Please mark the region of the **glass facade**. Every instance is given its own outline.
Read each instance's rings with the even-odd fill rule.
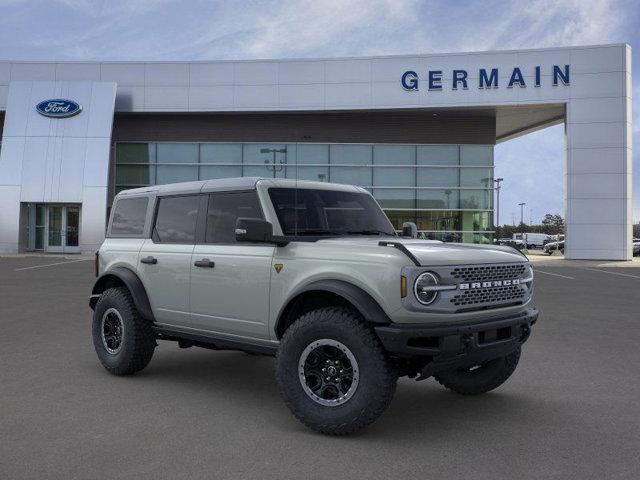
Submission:
[[[273,143],[163,143],[116,143],[115,192],[129,188],[185,181],[247,176],[299,179],[359,185],[370,191],[381,205],[396,229],[400,230],[404,221],[416,222],[420,237],[467,243],[491,243],[493,229],[493,145],[434,145]]]

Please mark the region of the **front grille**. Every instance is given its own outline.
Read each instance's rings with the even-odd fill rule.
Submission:
[[[524,264],[508,264],[504,265],[473,266],[463,267],[457,267],[452,270],[449,276],[462,282],[473,282],[495,280],[503,280],[519,278],[524,274],[526,268]]]
[[[517,286],[508,286],[485,288],[481,288],[472,290],[468,290],[463,293],[454,296],[450,301],[454,306],[467,306],[479,304],[494,303],[517,302],[522,301],[525,295],[523,287]]]

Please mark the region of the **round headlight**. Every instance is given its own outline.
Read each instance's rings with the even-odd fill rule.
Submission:
[[[417,300],[424,305],[428,305],[434,302],[438,294],[436,289],[431,290],[430,287],[434,287],[438,285],[438,279],[434,273],[426,272],[418,276],[414,285],[414,293]]]

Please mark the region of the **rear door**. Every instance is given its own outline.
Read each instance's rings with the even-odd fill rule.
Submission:
[[[147,292],[156,321],[163,324],[182,326],[189,326],[189,298],[191,259],[195,242],[197,221],[202,195],[179,195],[179,196],[158,197],[151,239],[146,239],[138,257],[138,272]]]
[[[222,192],[208,195],[204,242],[194,247],[191,264],[191,319],[193,327],[216,333],[255,338],[268,339],[269,301],[269,287],[274,246],[265,244],[235,243],[235,226],[237,217],[264,218],[256,192]]]

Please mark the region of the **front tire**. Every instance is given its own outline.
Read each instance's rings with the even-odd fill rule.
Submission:
[[[107,289],[100,297],[95,307],[93,318],[92,332],[94,348],[101,363],[109,372],[115,375],[129,375],[137,372],[146,367],[153,355],[156,344],[150,322],[142,318],[135,306],[133,299],[129,291],[123,287]]]
[[[460,369],[442,372],[434,376],[437,381],[445,387],[457,393],[464,395],[479,395],[493,390],[501,385],[512,375],[516,368],[521,354],[521,350],[519,346],[515,351],[508,355],[492,360],[481,365],[470,368]]]
[[[280,392],[286,404],[299,421],[317,432],[332,435],[343,435],[352,433],[374,422],[388,407],[396,388],[397,374],[389,362],[377,337],[369,325],[356,313],[348,309],[329,307],[310,312],[298,318],[283,336],[276,360],[276,378]]]

